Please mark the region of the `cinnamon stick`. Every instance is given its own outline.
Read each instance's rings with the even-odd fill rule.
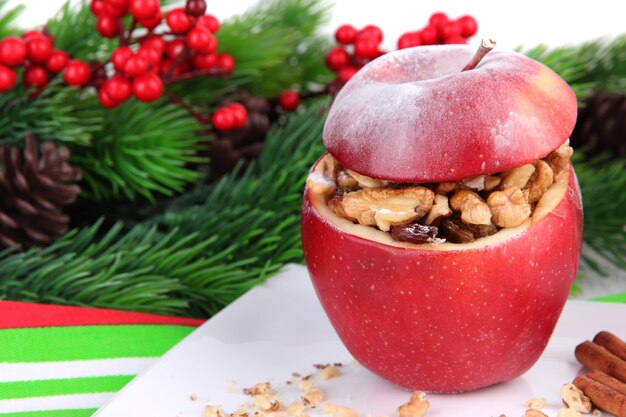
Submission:
[[[607,331],[601,331],[594,337],[593,342],[603,347],[613,354],[617,356],[626,361],[626,342],[625,342],[615,335]]]
[[[608,412],[618,417],[626,417],[626,396],[621,394],[613,389],[585,376],[579,376],[574,379],[573,383],[584,392],[584,393],[596,407]]]
[[[604,348],[590,341],[585,341],[577,346],[575,350],[575,356],[580,363],[592,370],[598,370],[616,378],[622,382],[626,382],[626,362],[613,354]]]
[[[613,389],[623,395],[626,395],[626,384],[608,375],[603,372],[596,370],[592,370],[588,373],[587,377]]]

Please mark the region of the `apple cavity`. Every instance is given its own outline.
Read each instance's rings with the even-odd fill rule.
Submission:
[[[305,259],[317,295],[337,333],[352,355],[370,370],[393,383],[414,390],[449,393],[472,390],[515,378],[534,364],[546,346],[569,293],[578,266],[582,239],[582,207],[575,173],[568,163],[532,207],[532,216],[516,227],[501,228],[494,234],[465,243],[416,244],[394,241],[388,232],[343,218],[329,204],[331,196],[312,187],[305,189],[302,214],[302,240]],[[331,182],[319,169],[330,159],[377,187],[403,188],[401,183],[426,184],[433,190],[436,183],[460,181],[471,177],[501,173],[547,157],[567,140],[576,119],[576,98],[566,83],[544,65],[514,52],[491,52],[471,70],[462,71],[475,54],[471,48],[454,45],[409,48],[388,54],[368,64],[346,84],[332,105],[324,131],[324,142],[329,152],[312,167],[311,178],[327,189]]]

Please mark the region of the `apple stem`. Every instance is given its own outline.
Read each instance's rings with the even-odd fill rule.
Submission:
[[[463,71],[471,70],[475,68],[484,57],[486,55],[495,47],[496,43],[494,40],[487,38],[483,38],[479,47],[475,54],[470,61],[462,70]]]

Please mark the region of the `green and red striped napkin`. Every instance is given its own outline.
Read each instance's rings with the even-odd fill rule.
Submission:
[[[81,307],[71,307],[0,301],[0,417],[90,417],[104,402],[163,354],[203,322],[199,320]]]

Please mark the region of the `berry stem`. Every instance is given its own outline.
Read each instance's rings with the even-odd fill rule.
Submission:
[[[170,71],[164,74],[162,80],[164,84],[169,84],[180,81],[206,76],[214,76],[225,75],[224,69],[216,68],[212,68],[210,69],[193,71],[189,72],[176,76],[171,76]]]
[[[133,18],[130,25],[128,30],[125,34],[125,35],[121,36],[120,41],[120,45],[121,45],[125,46],[129,44],[130,40],[131,40],[132,34],[136,28],[137,24],[137,19]]]
[[[191,116],[201,124],[206,124],[210,122],[211,118],[212,117],[204,115],[199,112],[191,105],[180,97],[168,90],[166,90],[165,93],[168,97],[169,101],[179,106],[188,111]]]
[[[479,47],[475,54],[470,61],[462,70],[461,72],[474,69],[487,54],[495,47],[496,43],[494,40],[487,38],[483,38]]]
[[[182,52],[163,75],[162,79],[165,84],[169,83],[166,80],[170,79],[176,68],[186,61],[189,57],[190,53],[190,48],[187,45]]]

